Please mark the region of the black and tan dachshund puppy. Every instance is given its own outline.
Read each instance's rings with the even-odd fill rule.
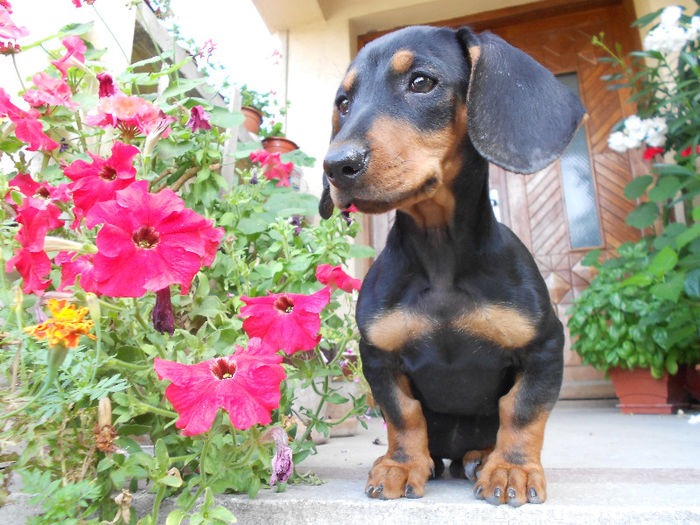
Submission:
[[[331,145],[324,162],[324,190],[320,205],[321,216],[329,217],[334,205],[344,210],[353,204],[364,213],[398,212],[384,248],[365,278],[356,308],[363,370],[388,426],[388,451],[373,464],[365,490],[372,498],[422,497],[428,477],[442,475],[443,458],[452,460],[451,472],[472,479],[476,497],[497,504],[542,503],[546,497],[546,484],[540,457],[545,423],[561,389],[564,330],[553,310],[546,286],[531,255],[517,237],[495,219],[489,197],[488,162],[518,173],[533,173],[554,161],[566,147],[585,113],[578,99],[537,62],[493,34],[433,27],[410,27],[384,36],[365,46],[351,64],[336,97]]]

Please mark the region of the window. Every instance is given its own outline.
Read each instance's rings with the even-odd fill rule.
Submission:
[[[561,168],[565,205],[568,221],[571,249],[599,246],[602,244],[590,158],[585,128],[581,126],[576,133],[561,158]],[[576,73],[557,75],[559,80],[578,96],[580,96],[578,81]]]

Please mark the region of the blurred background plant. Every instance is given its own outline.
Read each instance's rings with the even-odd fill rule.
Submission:
[[[700,17],[697,10],[692,17],[684,14],[681,7],[671,6],[640,18],[635,25],[646,26],[658,21],[644,38],[644,50],[623,55],[619,45],[612,49],[604,43],[604,34],[593,41],[610,55],[599,60],[613,63],[620,71],[607,77],[612,89],[628,88],[638,113],[620,122],[609,138],[609,148],[622,153],[630,149],[644,148],[644,158],[649,164],[649,173],[634,179],[626,186],[624,195],[639,204],[626,218],[628,224],[644,231],[645,235],[638,243],[625,243],[618,248],[616,256],[600,261],[600,250],[591,251],[582,263],[594,266],[597,274],[570,310],[569,328],[574,339],[572,346],[582,357],[584,362],[604,371],[611,367],[648,368],[656,379],[665,373],[676,374],[680,365],[692,365],[700,361],[700,196],[700,71],[699,54]]]

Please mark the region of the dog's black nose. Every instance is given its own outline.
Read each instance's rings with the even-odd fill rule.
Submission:
[[[369,155],[367,150],[357,145],[351,144],[343,144],[331,148],[328,152],[323,163],[324,170],[330,182],[337,186],[350,186],[366,170],[369,162]]]

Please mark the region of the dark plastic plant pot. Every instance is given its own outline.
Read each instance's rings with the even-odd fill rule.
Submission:
[[[623,413],[632,414],[673,414],[680,408],[687,406],[687,396],[684,386],[685,374],[679,373],[671,375],[666,372],[661,379],[655,379],[651,374],[650,370],[643,368],[628,369],[616,368],[610,368],[609,374],[620,402],[617,406]]]
[[[297,144],[290,140],[286,138],[282,137],[269,137],[262,140],[263,147],[267,152],[272,153],[286,153],[299,148],[298,147]]]

